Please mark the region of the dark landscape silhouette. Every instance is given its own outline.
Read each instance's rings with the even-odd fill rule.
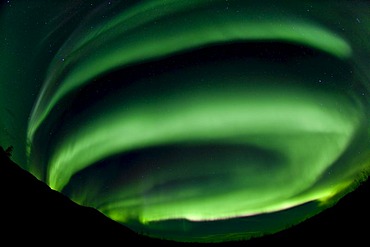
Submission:
[[[1,195],[0,222],[1,226],[0,237],[3,246],[8,246],[7,242],[12,246],[18,243],[36,244],[43,246],[51,246],[57,244],[89,244],[104,243],[104,246],[111,246],[119,244],[119,246],[148,246],[154,244],[161,246],[266,246],[277,245],[299,246],[303,244],[321,244],[326,243],[332,246],[346,242],[353,246],[358,243],[365,247],[368,240],[368,223],[370,219],[370,203],[368,199],[370,188],[369,181],[362,183],[358,189],[345,196],[334,206],[296,226],[275,234],[249,240],[227,243],[202,244],[180,243],[145,237],[134,232],[120,224],[106,217],[95,209],[79,206],[68,198],[60,193],[50,189],[46,184],[38,180],[32,175],[13,162],[11,158],[12,147],[4,148],[0,146],[0,185]]]

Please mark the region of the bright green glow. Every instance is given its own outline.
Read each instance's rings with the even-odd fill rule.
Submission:
[[[121,152],[125,152],[144,147],[176,142],[192,142],[213,140],[213,141],[229,139],[234,140],[237,135],[245,138],[237,138],[237,142],[244,142],[269,148],[278,148],[289,157],[293,155],[304,156],[301,152],[313,152],[306,148],[307,142],[300,144],[305,146],[300,149],[289,147],[291,141],[294,146],[295,134],[299,138],[320,134],[312,143],[319,143],[318,150],[328,157],[323,158],[322,164],[317,160],[307,162],[320,166],[329,165],[342,153],[352,136],[358,121],[354,112],[344,102],[340,105],[346,110],[342,116],[335,112],[336,104],[330,100],[330,96],[325,95],[310,97],[299,91],[278,91],[270,92],[265,89],[254,89],[252,93],[248,92],[248,88],[229,91],[226,96],[224,92],[225,88],[215,88],[210,89],[206,88],[199,92],[186,91],[174,99],[170,96],[158,96],[166,98],[162,100],[146,98],[146,104],[140,104],[139,100],[133,103],[129,101],[112,107],[109,113],[104,108],[99,112],[93,112],[98,116],[105,114],[105,117],[83,124],[81,129],[73,130],[58,148],[57,154],[52,157],[48,183],[57,190],[61,189],[69,179],[71,175],[87,166],[111,155]],[[292,140],[278,139],[273,142],[263,140],[275,135],[293,135]],[[330,136],[334,136],[336,146],[329,145],[325,142],[325,138],[334,138]],[[270,104],[269,99],[276,101],[274,105]],[[293,150],[303,150],[296,155]],[[317,105],[317,101],[323,102],[323,106]],[[257,135],[257,143],[252,138]],[[109,126],[108,130],[100,126]],[[73,160],[74,166],[68,166]],[[319,155],[311,158],[320,159]],[[247,78],[243,81],[255,80]],[[165,81],[170,84],[177,82]],[[122,106],[128,110],[122,111]],[[140,91],[133,88],[133,92]]]
[[[369,132],[369,105],[370,18],[367,14],[369,3],[358,1],[351,6],[347,1],[266,1],[259,3],[247,0],[175,0],[117,1],[111,5],[106,1],[48,1],[49,6],[21,0],[0,10],[0,52],[3,58],[0,62],[0,100],[3,105],[0,116],[0,145],[15,145],[15,157],[28,170],[52,188],[65,194],[79,204],[96,208],[109,217],[135,230],[156,237],[185,241],[207,242],[245,239],[278,231],[320,212],[357,186],[360,176],[366,177],[370,167]],[[241,51],[235,55],[231,47],[237,47]],[[32,13],[24,13],[23,9],[31,9]],[[31,35],[24,30],[34,30]]]
[[[89,120],[66,136],[51,159],[48,182],[54,189],[61,190],[73,174],[91,164],[118,153],[124,153],[153,146],[160,146],[178,143],[207,143],[248,144],[262,149],[274,151],[284,157],[283,161],[276,161],[273,178],[270,173],[261,174],[261,170],[244,165],[251,160],[242,161],[244,157],[239,157],[240,161],[236,165],[213,162],[211,167],[201,164],[181,164],[192,170],[199,166],[226,176],[231,176],[233,185],[227,194],[211,193],[207,185],[203,187],[197,183],[186,184],[181,188],[163,195],[161,191],[151,192],[152,188],[166,182],[186,179],[187,172],[182,170],[180,164],[167,164],[176,171],[167,172],[147,171],[155,179],[140,183],[138,189],[134,184],[124,187],[113,196],[122,199],[101,209],[123,219],[133,217],[143,222],[156,220],[185,218],[191,220],[208,220],[248,215],[279,210],[324,197],[336,191],[337,187],[327,188],[323,191],[309,193],[295,197],[302,191],[313,185],[317,180],[343,152],[347,148],[359,123],[358,112],[354,111],[349,102],[336,96],[315,94],[311,95],[294,88],[288,90],[259,88],[255,84],[252,93],[250,87],[246,86],[235,89],[228,86],[235,78],[230,77],[230,82],[216,82],[217,78],[212,78],[213,89],[198,87],[198,91],[182,89],[181,95],[167,92],[163,96],[159,91],[142,96],[138,93],[133,103],[129,95],[132,92],[140,92],[140,83],[129,91],[117,96],[105,104],[112,106],[110,112],[106,112],[106,108],[100,106],[100,111],[93,109],[91,115],[104,116],[93,121]],[[157,85],[182,83],[171,76],[152,83]],[[189,179],[200,176],[204,171],[187,174]],[[194,73],[188,70],[175,78],[183,78]],[[259,78],[239,78],[240,81],[257,81]],[[338,99],[341,103],[342,112],[336,112]],[[87,116],[82,116],[74,121],[81,122]],[[301,178],[296,180],[290,180],[292,176]],[[141,210],[133,213],[132,208]],[[255,161],[257,166],[259,161],[256,156]],[[146,103],[140,103],[144,97]],[[100,126],[109,126],[108,130]],[[145,209],[140,208],[145,203]],[[272,106],[271,99],[275,102]],[[73,162],[74,166],[68,166]]]
[[[227,219],[231,217],[246,217],[260,214],[261,212],[268,213],[288,209],[307,202],[329,198],[336,193],[348,186],[348,182],[340,185],[336,188],[332,188],[315,193],[308,194],[303,197],[290,198],[290,199],[283,201],[278,201],[274,204],[269,201],[264,201],[259,206],[252,209],[242,211],[238,209],[242,207],[246,208],[250,207],[249,203],[242,202],[230,208],[230,201],[236,201],[245,198],[249,198],[249,194],[241,192],[238,192],[210,199],[208,198],[202,198],[202,202],[196,201],[191,201],[187,202],[170,200],[172,201],[165,206],[167,207],[159,206],[155,202],[140,213],[138,218],[141,223],[146,224],[152,221],[157,221],[176,218],[179,219],[185,218],[191,221],[218,220]],[[143,200],[137,199],[138,200],[126,201],[118,201],[100,209],[113,219],[120,222],[125,222],[131,219],[134,215],[126,209],[131,209],[143,204]],[[230,211],[241,211],[237,215],[230,216]],[[169,198],[161,199],[162,200],[169,200]],[[256,199],[256,194],[252,196]]]
[[[50,111],[64,95],[84,84],[98,75],[119,66],[125,66],[139,62],[214,43],[242,40],[271,40],[292,42],[313,47],[343,58],[349,57],[351,53],[351,48],[345,40],[336,34],[310,21],[296,19],[289,15],[283,15],[277,18],[273,15],[265,20],[261,20],[247,10],[235,12],[229,11],[221,15],[211,10],[207,11],[203,9],[197,10],[198,1],[189,1],[188,5],[193,5],[188,12],[177,14],[178,8],[160,15],[149,18],[153,12],[158,12],[154,5],[151,10],[152,2],[148,1],[142,7],[141,11],[135,8],[121,12],[125,26],[117,25],[115,21],[106,23],[104,30],[92,31],[84,34],[83,40],[76,44],[77,48],[73,47],[74,39],[64,45],[68,48],[61,49],[51,67],[40,96],[31,117],[28,138],[32,140],[34,133]],[[64,74],[64,70],[70,70],[61,81],[60,76]],[[208,18],[199,18],[200,13]],[[56,82],[62,85],[55,89]],[[177,1],[170,1],[175,7]],[[99,44],[110,42],[109,46]],[[187,19],[192,19],[191,24]],[[48,95],[53,91],[53,96]],[[61,58],[65,59],[62,63]]]

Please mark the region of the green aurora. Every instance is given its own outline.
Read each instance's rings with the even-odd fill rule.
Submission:
[[[301,222],[335,204],[367,177],[370,166],[369,128],[370,42],[370,3],[366,1],[252,1],[224,0],[60,1],[11,1],[0,8],[0,146],[15,146],[13,158],[18,164],[54,189],[66,195],[78,204],[95,208],[110,218],[140,233],[154,237],[187,242],[217,242],[248,239],[277,232]]]

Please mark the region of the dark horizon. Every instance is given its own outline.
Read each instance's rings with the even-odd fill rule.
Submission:
[[[56,242],[85,243],[96,243],[100,241],[107,243],[117,243],[122,242],[125,247],[131,243],[148,245],[155,244],[162,246],[262,246],[273,244],[294,246],[305,243],[306,244],[329,243],[333,246],[345,242],[353,244],[359,243],[364,244],[368,239],[366,223],[370,220],[369,208],[370,204],[366,197],[370,191],[370,180],[365,181],[354,191],[343,197],[336,205],[309,219],[297,225],[277,233],[249,240],[232,242],[202,244],[175,242],[145,237],[108,218],[94,209],[78,205],[57,191],[51,190],[48,186],[20,167],[11,160],[11,156],[1,146],[0,151],[0,180],[3,198],[1,206],[2,240],[5,244],[9,239],[14,243],[26,240],[28,244],[35,244],[42,243],[42,239],[47,242],[54,238]]]

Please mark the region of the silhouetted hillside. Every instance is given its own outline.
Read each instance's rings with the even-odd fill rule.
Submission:
[[[88,244],[95,244],[103,242],[105,247],[118,244],[122,246],[139,246],[139,244],[160,244],[160,246],[208,246],[212,245],[225,246],[256,246],[279,245],[298,246],[303,243],[310,244],[321,244],[325,240],[332,246],[336,244],[341,244],[345,241],[349,241],[351,245],[358,244],[365,244],[369,238],[369,230],[368,223],[370,219],[370,203],[368,199],[370,189],[369,182],[364,183],[355,191],[344,197],[337,205],[310,219],[292,228],[273,235],[247,241],[219,244],[190,244],[178,243],[147,238],[139,235],[127,228],[109,219],[94,209],[79,206],[63,195],[53,190],[13,162],[7,153],[0,146],[0,191],[1,195],[0,218],[0,240],[13,246],[19,243],[37,244],[43,246],[52,246],[56,244],[66,243],[75,244],[79,243]]]

